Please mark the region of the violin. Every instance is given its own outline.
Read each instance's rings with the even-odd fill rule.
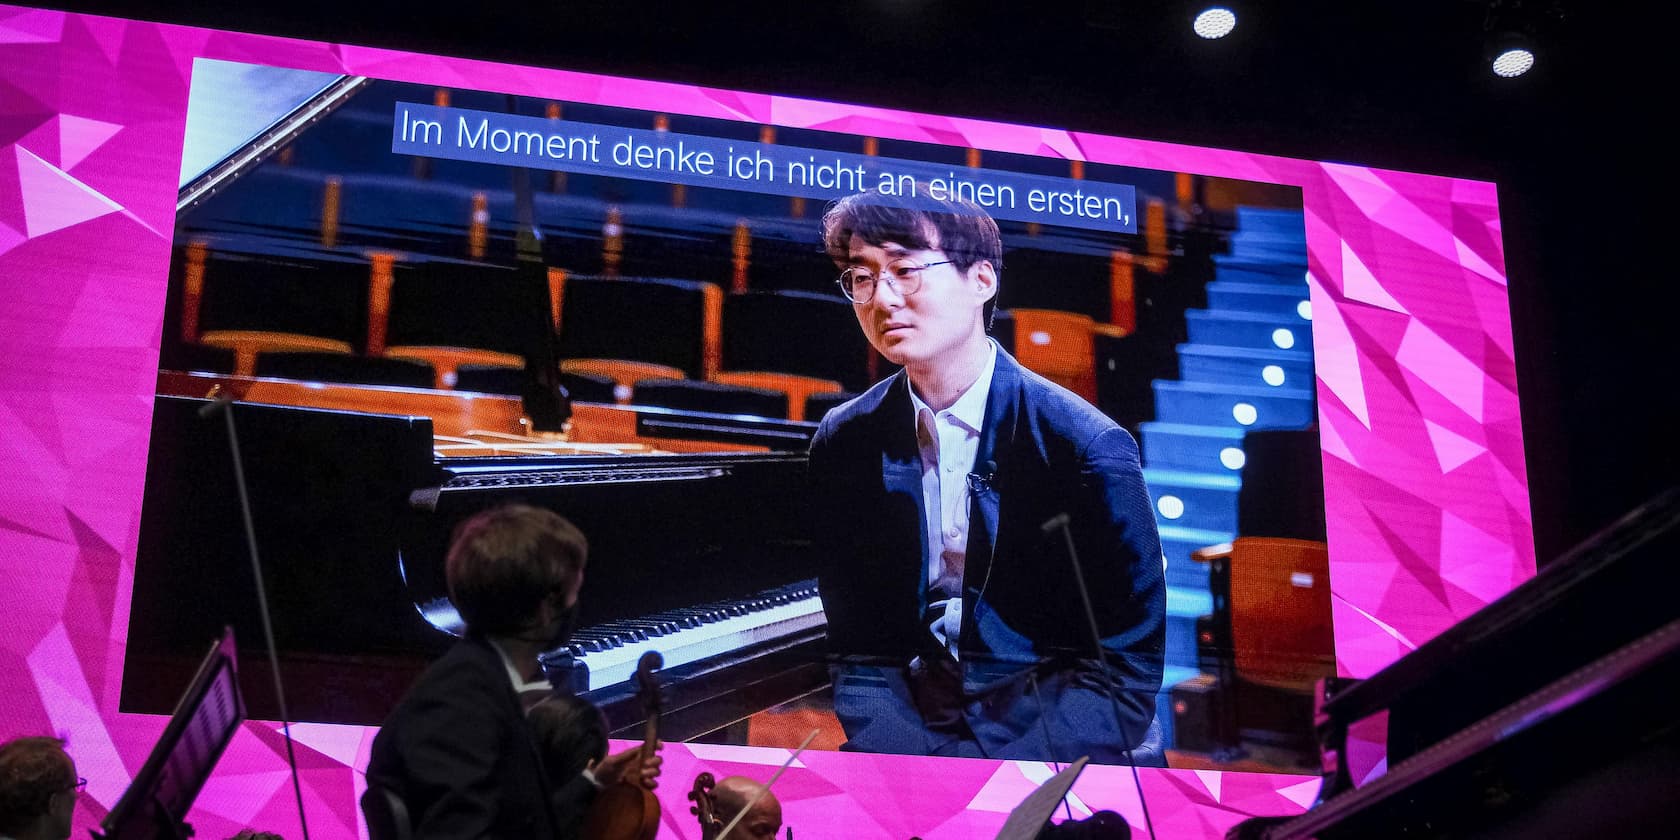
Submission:
[[[653,792],[640,783],[641,774],[637,771],[632,778],[625,778],[598,791],[584,822],[582,836],[586,840],[654,840],[661,820],[660,804]],[[659,720],[661,704],[655,673],[663,664],[661,655],[656,651],[648,651],[641,656],[635,677],[638,685],[638,695],[645,713],[644,736],[638,764],[657,749]]]
[[[701,840],[716,840],[723,826],[721,821],[715,816],[715,800],[712,792],[717,782],[712,773],[702,771],[696,779],[693,788],[686,796],[695,803],[690,807],[690,813],[697,816],[701,831]]]

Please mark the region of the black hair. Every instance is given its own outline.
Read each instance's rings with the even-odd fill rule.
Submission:
[[[592,762],[598,762],[605,758],[608,744],[605,718],[598,708],[587,701],[571,695],[552,695],[532,706],[527,715],[546,773],[557,784],[563,784],[580,773]]]
[[[845,267],[853,235],[876,247],[890,241],[910,249],[941,250],[959,271],[966,272],[978,262],[989,262],[1000,281],[1003,268],[1001,238],[997,224],[985,210],[964,199],[937,199],[923,195],[927,190],[919,183],[915,199],[870,192],[854,194],[838,200],[825,213],[822,224],[825,251],[837,265]],[[983,307],[983,321],[987,331],[991,329],[998,296],[995,292]]]

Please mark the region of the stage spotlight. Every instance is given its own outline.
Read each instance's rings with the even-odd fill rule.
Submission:
[[[1230,8],[1220,7],[1210,7],[1197,14],[1193,22],[1193,32],[1204,39],[1217,39],[1228,35],[1235,27],[1237,20],[1235,13]]]
[[[1537,45],[1542,43],[1563,23],[1564,15],[1559,0],[1490,0],[1483,26],[1485,38],[1485,57],[1492,72],[1501,78],[1512,78],[1523,75],[1534,67],[1541,51]]]
[[[1502,51],[1495,56],[1491,65],[1494,74],[1502,77],[1509,78],[1519,76],[1529,71],[1535,63],[1535,56],[1530,50],[1518,47],[1514,47]]]

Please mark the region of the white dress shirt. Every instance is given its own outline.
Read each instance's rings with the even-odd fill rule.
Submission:
[[[930,607],[944,606],[945,613],[931,622],[929,629],[955,657],[962,618],[962,584],[968,537],[969,515],[968,477],[974,468],[997,352],[996,345],[988,341],[988,359],[978,378],[949,408],[935,413],[911,388],[911,397],[922,468],[923,518],[926,531],[926,570]]]

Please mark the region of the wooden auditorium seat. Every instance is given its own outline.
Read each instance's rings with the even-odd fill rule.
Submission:
[[[304,261],[286,257],[215,254],[198,245],[185,249],[179,339],[233,352],[235,375],[254,374],[258,355],[269,352],[302,352],[348,354],[355,352],[365,333],[370,269],[368,263],[330,260]]]
[[[562,371],[559,375],[561,385],[566,388],[568,395],[573,402],[584,402],[610,404],[618,401],[617,390],[618,386],[615,380],[609,377],[592,375],[584,373]]]
[[[434,380],[434,371],[430,365],[410,360],[335,353],[301,352],[271,352],[263,353],[257,357],[255,371],[257,377],[288,379],[327,383],[397,386],[415,388],[430,388]]]
[[[371,306],[368,346],[386,357],[427,363],[435,372],[433,387],[444,389],[457,387],[458,370],[465,366],[523,371],[527,358],[546,358],[552,323],[546,273],[539,265],[506,266],[436,260],[416,265],[396,264],[383,288],[376,276]]]
[[[788,395],[783,391],[687,379],[651,378],[635,383],[631,399],[632,404],[723,414],[735,414],[774,418],[786,418],[788,411]]]
[[[1237,537],[1231,542],[1192,551],[1192,560],[1208,565],[1208,587],[1214,611],[1197,622],[1203,660],[1212,659],[1221,718],[1213,724],[1213,739],[1228,748],[1239,748],[1244,741],[1270,741],[1305,754],[1311,751],[1312,696],[1316,681],[1335,674],[1321,450],[1316,429],[1248,431],[1243,437],[1244,464],[1238,499]]]
[[[469,364],[460,364],[456,369],[455,390],[492,394],[520,395],[525,391],[525,369],[502,365]]]
[[[731,294],[725,298],[723,311],[722,370],[712,376],[713,381],[747,387],[782,391],[787,397],[791,420],[803,420],[806,401],[813,394],[844,391],[859,392],[869,387],[871,347],[859,329],[851,305],[839,296],[796,291],[766,291]]]
[[[835,391],[810,394],[806,397],[802,417],[809,422],[818,422],[832,409],[856,397],[857,393],[841,391]]]
[[[454,390],[517,396],[523,395],[526,386],[526,372],[522,369],[496,366],[463,365],[457,369],[457,380]],[[570,401],[610,404],[617,402],[616,383],[611,378],[575,373],[562,372],[558,374],[559,384],[564,388]]]
[[[1321,542],[1285,538],[1239,537],[1231,543],[1199,550],[1192,555],[1197,562],[1226,564],[1227,583],[1217,587],[1228,591],[1215,593],[1216,607],[1221,598],[1228,598],[1230,663],[1239,680],[1309,696],[1316,681],[1335,674],[1327,545]],[[1218,580],[1217,572],[1209,577]]]
[[[1022,365],[1067,388],[1094,404],[1097,400],[1094,341],[1097,326],[1090,316],[1071,312],[1043,309],[1011,309],[1014,355]]]
[[[718,368],[723,294],[716,284],[688,280],[567,276],[556,271],[550,275],[550,291],[557,332],[557,352],[564,372],[608,377],[627,389],[640,380],[654,378],[709,378]]]

